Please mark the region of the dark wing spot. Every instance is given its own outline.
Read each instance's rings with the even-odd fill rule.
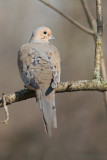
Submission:
[[[36,58],[34,56],[32,59],[36,60]]]
[[[27,69],[29,69],[29,66],[27,66]]]
[[[34,60],[32,64],[34,65],[32,66],[36,66],[36,61]]]
[[[48,59],[52,58],[48,56]]]
[[[56,65],[53,66],[56,68]]]
[[[53,68],[53,66],[50,66],[51,71]]]

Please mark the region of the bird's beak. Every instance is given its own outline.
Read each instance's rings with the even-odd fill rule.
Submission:
[[[51,36],[50,34],[49,39],[53,39],[54,40],[55,39],[52,34]]]

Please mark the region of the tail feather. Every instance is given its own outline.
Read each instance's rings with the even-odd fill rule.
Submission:
[[[56,112],[56,108],[57,107],[53,106],[52,110],[53,114],[52,112],[53,116],[53,127],[56,128],[57,128],[57,121]]]
[[[57,121],[56,114],[55,99],[55,94],[53,90],[50,94],[46,95],[46,93],[45,95],[46,89],[41,89],[43,90],[39,90],[38,94],[36,91],[37,96],[39,93],[39,99],[38,99],[40,110],[42,114],[45,127],[45,129],[49,136],[52,136],[52,127],[57,128]]]

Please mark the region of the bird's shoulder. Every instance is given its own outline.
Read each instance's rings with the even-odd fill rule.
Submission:
[[[22,45],[19,51],[19,52],[23,53],[27,52],[31,51],[30,52],[34,50],[34,49],[38,51],[44,51],[48,53],[49,52],[52,54],[59,54],[58,50],[57,49],[54,45],[49,42],[50,43],[48,43],[34,42],[30,43],[29,43]]]
[[[26,54],[32,50],[32,48],[30,44],[31,43],[27,43],[27,44],[22,45],[20,48],[18,53],[21,55],[24,54]]]

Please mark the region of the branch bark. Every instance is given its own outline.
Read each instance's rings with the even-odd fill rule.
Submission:
[[[94,69],[94,79],[100,80],[101,78],[101,62],[102,48],[102,42],[103,28],[103,22],[102,9],[101,0],[96,0],[96,9],[97,23],[97,27],[96,42],[95,54]]]
[[[102,81],[86,80],[79,80],[81,81],[72,82],[74,81],[65,82],[61,82],[57,87],[55,90],[56,93],[70,92],[79,91],[98,91],[102,92],[107,91],[107,81]],[[10,94],[9,95],[5,95],[6,105],[10,105],[10,104],[24,100],[31,98],[36,97],[35,92],[27,89],[24,89]],[[1,97],[0,100],[0,107],[3,107],[3,102]]]

